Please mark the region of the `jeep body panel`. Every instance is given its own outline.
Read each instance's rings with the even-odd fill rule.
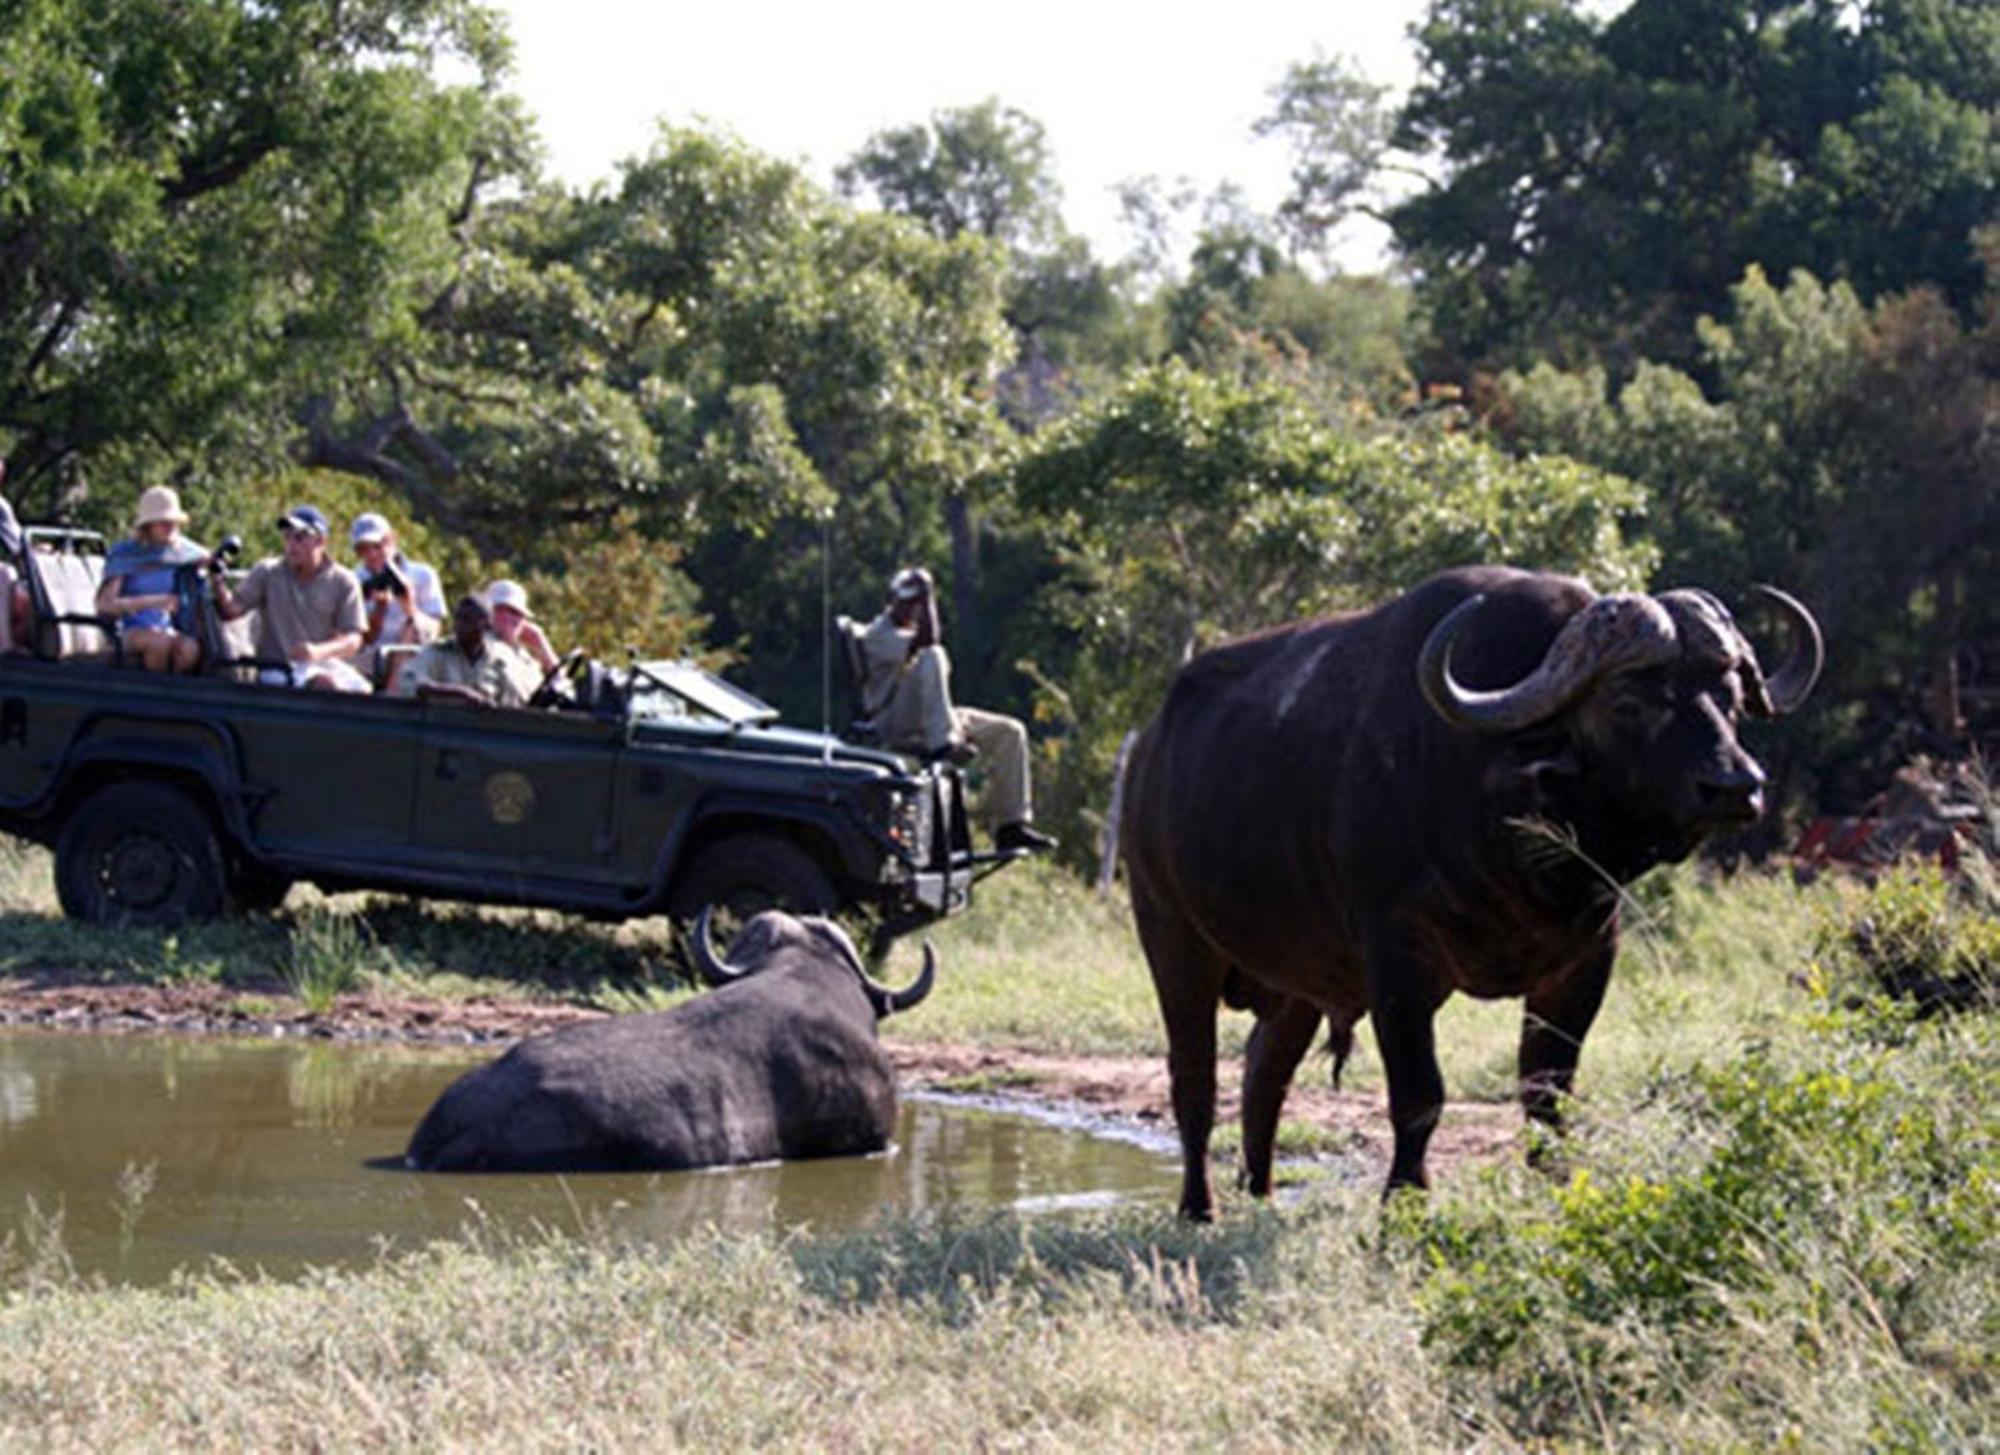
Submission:
[[[550,906],[616,917],[657,911],[703,848],[735,833],[777,834],[811,854],[846,902],[875,904],[887,921],[912,925],[962,906],[971,881],[971,847],[946,807],[958,801],[951,769],[916,769],[896,756],[773,724],[746,709],[729,722],[695,713],[668,719],[535,709],[491,709],[270,687],[213,676],[175,677],[101,665],[0,657],[0,830],[53,845],[74,808],[105,782],[153,778],[179,785],[208,809],[227,858],[247,872],[337,888],[384,888],[454,898]],[[717,699],[756,700],[716,681]]]

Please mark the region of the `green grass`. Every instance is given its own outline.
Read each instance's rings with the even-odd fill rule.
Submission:
[[[173,932],[93,927],[63,919],[54,890],[51,858],[45,851],[0,838],[0,972],[53,968],[104,980],[160,984],[214,983],[266,990],[286,989],[324,1007],[330,990],[375,989],[447,1000],[487,997],[602,1000],[628,1009],[629,998],[672,987],[672,931],[662,917],[608,926],[551,911],[434,903],[376,894],[323,895],[308,887],[296,888],[277,912],[185,926]]]
[[[1040,1449],[1978,1449],[2000,1438],[2000,1024],[1990,1012],[1928,1019],[1873,994],[1855,924],[1923,923],[1925,955],[1990,974],[1996,923],[1932,878],[1860,889],[1681,873],[1643,890],[1652,928],[1636,937],[1584,1063],[1595,1074],[1558,1180],[1509,1164],[1450,1175],[1432,1196],[1381,1208],[1373,1191],[1324,1180],[1276,1210],[1228,1198],[1217,1226],[1193,1229],[1146,1212],[948,1221],[904,1217],[840,1239],[688,1236],[663,1247],[625,1243],[590,1225],[510,1239],[475,1221],[459,1242],[288,1285],[211,1270],[150,1292],[93,1288],[67,1268],[56,1211],[27,1217],[0,1256],[0,1447]],[[1026,1038],[1054,1019],[1077,1045],[1142,1048],[1150,994],[1114,911],[1053,874],[1024,874],[939,938],[946,965],[934,1020],[969,1038]],[[1472,1007],[1443,1032],[1458,1078],[1507,1064],[1519,1011]],[[142,1240],[146,1172],[119,1187]],[[1007,986],[1024,1002],[1048,992],[1060,1010],[1002,1004]]]

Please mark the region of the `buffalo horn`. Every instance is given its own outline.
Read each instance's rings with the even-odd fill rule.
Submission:
[[[1791,623],[1793,640],[1790,652],[1780,668],[1767,682],[1767,689],[1775,715],[1786,715],[1801,705],[1815,684],[1824,664],[1824,646],[1822,634],[1813,615],[1801,602],[1782,590],[1768,585],[1756,585],[1753,592],[1771,601]]]
[[[693,952],[697,969],[711,986],[722,986],[743,978],[748,972],[730,964],[716,955],[711,942],[712,905],[704,905],[699,914],[693,933]]]
[[[1567,621],[1536,668],[1513,686],[1495,690],[1466,689],[1451,674],[1451,655],[1456,641],[1487,598],[1478,594],[1461,603],[1437,623],[1425,641],[1418,660],[1419,687],[1434,710],[1453,726],[1484,732],[1507,732],[1545,721],[1565,708],[1602,672],[1614,666],[1634,666],[1666,659],[1675,651],[1674,624],[1659,603],[1644,595],[1620,594],[1596,598]]]
[[[936,972],[936,958],[934,946],[928,938],[924,943],[925,957],[924,964],[916,980],[903,990],[894,990],[876,981],[869,975],[860,958],[843,936],[843,946],[849,957],[851,965],[860,979],[879,1018],[913,1008],[928,996],[933,986]]]

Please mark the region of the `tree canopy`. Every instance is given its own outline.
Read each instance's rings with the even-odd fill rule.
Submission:
[[[1416,272],[1438,342],[1437,366],[1454,373],[1482,363],[1599,358],[1622,370],[1641,357],[1687,363],[1695,356],[1694,320],[1720,311],[1749,264],[1781,277],[1798,268],[1854,287],[1864,302],[1924,283],[1967,312],[1981,287],[1972,230],[1993,217],[2000,194],[2000,10],[1959,0],[1635,0],[1610,19],[1580,0],[1436,0],[1416,34],[1424,70],[1401,112],[1393,142],[1441,169],[1438,182],[1390,210],[1399,247]]]

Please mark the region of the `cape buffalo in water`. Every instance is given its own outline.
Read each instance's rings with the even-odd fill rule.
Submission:
[[[468,1072],[444,1091],[415,1132],[406,1151],[406,1165],[422,1170],[552,1170],[671,1169],[867,1153],[889,1144],[897,1106],[893,1071],[877,1039],[877,1021],[921,1002],[935,981],[935,955],[927,942],[923,971],[909,988],[895,992],[870,980],[847,933],[828,920],[767,912],[754,917],[734,940],[725,964],[711,950],[706,910],[694,935],[698,966],[720,988],[663,1013],[625,1015],[526,1039],[497,1061]]]
[[[1183,668],[1132,754],[1122,830],[1135,916],[1162,1007],[1184,1164],[1183,1216],[1212,1216],[1206,1151],[1214,1115],[1217,1002],[1254,1011],[1243,1095],[1243,1182],[1255,1196],[1268,1194],[1274,1129],[1289,1082],[1323,1017],[1343,1059],[1356,1021],[1370,1014],[1385,1065],[1395,1146],[1388,1186],[1425,1185],[1424,1151],[1445,1099],[1433,1044],[1433,1013],[1452,992],[1527,998],[1518,1067],[1526,1115],[1554,1127],[1616,954],[1619,886],[1652,866],[1686,857],[1709,834],[1745,827],[1762,813],[1765,774],[1736,739],[1740,715],[1779,716],[1803,701],[1821,669],[1821,634],[1806,608],[1781,592],[1760,588],[1793,626],[1794,648],[1768,682],[1749,643],[1719,600],[1700,590],[1600,597],[1577,579],[1493,567],[1446,572],[1373,611],[1286,626],[1206,652]]]

